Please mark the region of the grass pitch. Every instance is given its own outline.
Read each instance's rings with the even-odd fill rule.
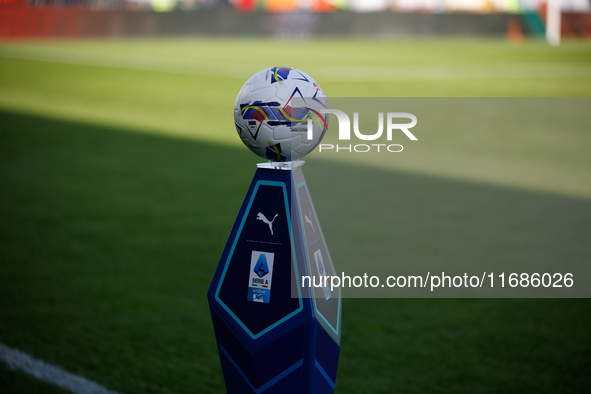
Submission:
[[[230,112],[240,86],[254,72],[273,65],[288,65],[308,71],[331,96],[590,96],[591,86],[591,46],[572,42],[553,49],[538,41],[515,46],[502,41],[289,41],[168,39],[164,40],[35,42],[0,44],[0,341],[122,393],[223,393],[224,387],[205,294],[257,161],[236,138]],[[589,300],[545,299],[348,299],[344,300],[343,340],[336,391],[340,393],[507,392],[584,392],[591,384],[587,369],[591,361]],[[481,213],[453,219],[415,246],[389,239],[401,260],[430,255],[426,245],[439,244],[433,251],[464,262],[488,250],[490,243],[467,246],[446,233],[480,231],[483,237],[501,238],[500,227],[510,239],[513,229],[510,225],[481,230],[484,224],[497,223],[499,212],[486,207],[526,198],[519,188],[474,185],[453,172],[444,178],[426,168],[372,168],[331,161],[316,162],[312,153],[305,173],[336,264],[354,235],[371,242],[393,228],[420,235],[433,217],[451,217],[448,212]],[[574,161],[580,172],[589,171],[588,160],[552,156],[557,168],[564,164],[566,192],[528,189],[528,206],[555,212],[539,226],[531,222],[532,211],[510,210],[514,220],[532,240],[555,239],[547,248],[558,256],[588,262],[591,209],[588,181],[565,173]],[[396,181],[399,202],[413,202],[404,191],[413,189],[427,211],[412,210],[417,216],[397,216],[395,227],[359,228],[332,223],[322,220],[345,199],[334,194],[346,173]],[[0,391],[34,393],[58,390],[1,366]],[[573,143],[588,147],[587,135],[573,135]],[[538,152],[522,152],[523,160],[538,158]],[[488,158],[502,166],[506,158],[501,154]],[[479,198],[458,200],[468,189]],[[443,194],[451,204],[434,204]]]

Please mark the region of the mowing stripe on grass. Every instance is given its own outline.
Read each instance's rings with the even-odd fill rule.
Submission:
[[[221,62],[192,58],[174,57],[132,53],[121,53],[73,48],[60,48],[48,46],[28,46],[0,45],[0,57],[65,64],[99,67],[162,72],[187,75],[210,76],[243,79],[247,79],[251,76],[265,67],[256,65],[243,64],[234,62]]]
[[[79,376],[70,373],[60,368],[33,357],[23,352],[0,343],[0,360],[12,369],[24,372],[38,379],[77,394],[118,394],[107,389],[96,383]]]
[[[317,66],[307,67],[306,71],[313,75],[317,80],[337,82],[342,81],[374,82],[379,81],[420,81],[443,80],[500,79],[542,79],[591,78],[591,69],[585,64],[557,62],[555,63],[498,63],[464,64],[396,65],[372,66],[335,66],[327,67]],[[216,61],[185,57],[174,57],[134,53],[125,53],[46,46],[22,45],[0,45],[0,57],[65,64],[173,73],[178,74],[230,78],[244,80],[269,65],[243,64],[232,61]]]

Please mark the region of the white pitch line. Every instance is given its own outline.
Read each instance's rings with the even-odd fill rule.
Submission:
[[[173,57],[133,53],[123,53],[100,51],[91,51],[75,48],[59,48],[47,46],[17,46],[8,45],[0,47],[0,57],[64,64],[98,67],[161,72],[189,75],[222,77],[244,79],[266,67],[254,65],[229,62],[223,62],[189,58]]]
[[[40,380],[62,388],[76,394],[117,394],[115,391],[111,391],[96,383],[68,372],[60,368],[33,357],[17,349],[11,348],[0,343],[0,360],[4,362],[9,368],[24,372]]]
[[[538,79],[591,78],[591,69],[586,65],[567,63],[487,63],[479,64],[422,65],[363,66],[346,67],[348,66],[334,67],[329,69],[322,67],[310,67],[309,72],[318,80],[367,82],[384,81],[433,81],[491,79]]]
[[[340,81],[357,82],[462,80],[491,79],[548,79],[591,78],[591,70],[587,64],[565,63],[485,63],[479,64],[386,65],[380,66],[312,66],[305,69],[318,80],[336,82]],[[100,51],[93,51],[77,48],[69,48],[29,45],[25,46],[7,45],[0,45],[0,57],[74,65],[162,72],[177,74],[244,79],[267,66],[192,58],[160,56],[147,54]]]

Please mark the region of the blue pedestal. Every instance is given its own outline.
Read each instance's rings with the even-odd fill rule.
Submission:
[[[313,287],[314,282],[301,277],[316,277],[316,285],[320,284],[319,277],[336,274],[309,194],[302,170],[298,167],[294,169],[257,169],[225,247],[208,292],[209,302],[227,393],[334,393],[341,334],[341,300],[340,289],[330,289],[330,280],[327,286]]]

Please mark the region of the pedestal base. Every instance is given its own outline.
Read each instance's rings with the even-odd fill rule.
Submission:
[[[330,289],[330,279],[327,286],[322,286],[320,278],[336,274],[311,200],[301,167],[294,166],[288,169],[258,168],[243,203],[223,252],[208,292],[209,304],[227,391],[229,393],[334,393],[341,334],[341,300],[340,289]]]

